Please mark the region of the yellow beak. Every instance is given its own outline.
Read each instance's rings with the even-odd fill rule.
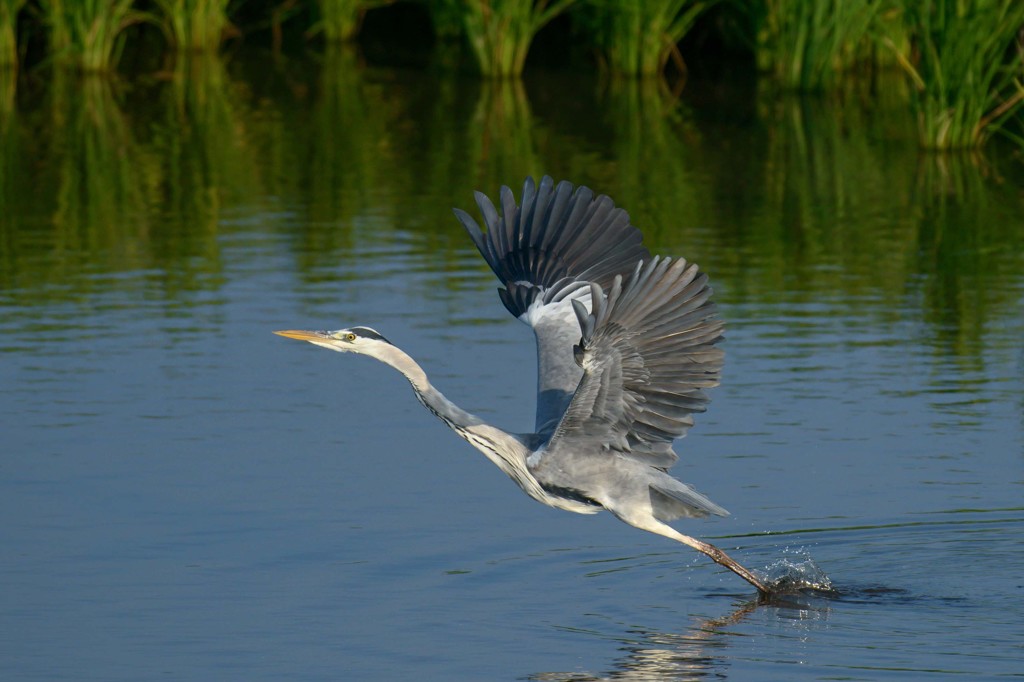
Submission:
[[[295,330],[282,330],[280,331],[274,331],[273,333],[284,337],[311,342],[327,339],[327,335],[322,332],[315,331]]]

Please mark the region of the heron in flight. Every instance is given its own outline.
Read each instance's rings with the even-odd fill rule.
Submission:
[[[752,584],[763,599],[771,593],[765,580],[714,546],[679,532],[666,523],[682,517],[726,516],[729,512],[667,472],[678,459],[671,444],[693,426],[693,413],[703,412],[710,400],[704,390],[718,385],[724,354],[716,345],[723,331],[705,274],[687,260],[654,256],[643,246],[641,233],[609,197],[544,176],[539,185],[527,177],[519,205],[508,186],[500,189],[500,212],[484,193],[474,194],[486,231],[464,210],[454,211],[501,284],[499,295],[508,312],[534,329],[537,344],[538,380],[535,433],[507,433],[454,404],[432,385],[422,367],[376,330],[361,325],[334,331],[279,331],[274,333],[336,351],[368,355],[396,369],[408,379],[417,398],[427,409],[486,456],[535,500],[559,509],[590,515],[603,509],[632,526],[676,540],[704,554]]]

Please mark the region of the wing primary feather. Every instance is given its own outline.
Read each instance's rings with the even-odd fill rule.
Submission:
[[[522,229],[522,242],[532,247],[530,251],[532,259],[537,257],[535,233],[540,225],[548,223],[548,205],[551,197],[552,185],[552,179],[548,176],[544,176],[538,187],[532,210]],[[525,191],[523,204],[525,205]]]
[[[529,177],[524,180],[519,205],[511,188],[502,185],[494,202],[480,191],[473,194],[483,220],[479,223],[462,210],[454,213],[503,285],[498,296],[511,314],[533,326],[538,346],[538,433],[549,435],[556,426],[579,383],[581,372],[575,361],[572,338],[587,328],[589,337],[597,333],[593,323],[585,324],[579,310],[589,311],[590,301],[605,295],[601,288],[580,291],[593,283],[610,290],[616,276],[628,275],[637,263],[651,259],[639,230],[630,223],[628,213],[615,205],[609,197],[566,181],[555,183],[550,176],[543,176],[538,183]],[[565,304],[566,299],[580,300],[571,306]]]
[[[566,181],[562,181],[556,187],[553,201],[550,206],[549,213],[545,220],[545,225],[550,225],[552,229],[542,231],[538,239],[538,249],[545,252],[565,227],[565,211],[569,204],[572,194],[572,184]],[[546,175],[544,180],[551,180]]]
[[[489,231],[496,229],[498,225],[498,214],[493,204],[487,195],[477,190],[474,194],[475,200],[484,220],[484,224]]]
[[[484,242],[485,237],[481,229],[474,219],[467,213],[463,210],[458,208],[454,208],[453,213],[466,230],[469,235],[480,252],[484,253],[486,249]]]
[[[499,191],[499,199],[501,207],[503,222],[494,236],[496,240],[496,246],[499,254],[506,255],[513,253],[512,246],[511,232],[515,230],[517,219],[518,209],[511,189],[507,186],[502,186]]]
[[[590,283],[591,304],[589,313],[581,302],[573,305],[582,334],[577,354],[585,373],[563,419],[549,441],[548,447],[577,436],[592,440],[596,437],[624,455],[658,467],[666,467],[676,460],[670,444],[693,426],[693,414],[705,411],[709,399],[703,389],[718,385],[724,354],[712,344],[720,340],[723,326],[717,316],[706,277],[696,266],[681,259],[654,257],[637,262],[628,276],[617,275],[606,290],[596,283]]]

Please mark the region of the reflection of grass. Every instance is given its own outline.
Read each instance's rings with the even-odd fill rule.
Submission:
[[[81,296],[89,291],[91,280],[80,273],[146,271],[149,278],[161,278],[161,289],[166,293],[216,284],[217,280],[196,276],[217,268],[219,248],[218,235],[221,206],[224,201],[250,203],[263,195],[257,181],[259,169],[243,134],[247,124],[237,110],[237,88],[226,78],[222,62],[205,54],[177,60],[174,79],[150,86],[152,91],[128,108],[118,103],[111,80],[54,69],[44,110],[25,112],[10,126],[0,128],[0,212],[13,218],[0,221],[0,286],[27,279],[37,287],[52,283],[54,295]],[[46,136],[28,133],[46,129]]]
[[[366,252],[416,251],[411,262],[427,264],[438,285],[459,286],[459,278],[436,275],[438,268],[481,268],[448,207],[472,208],[472,189],[493,193],[504,182],[519,191],[523,176],[546,173],[606,192],[630,212],[654,249],[695,259],[713,275],[726,302],[743,302],[758,311],[782,299],[828,310],[836,301],[869,307],[868,319],[883,326],[911,308],[924,307],[924,335],[952,353],[975,353],[991,322],[1016,314],[1015,281],[1024,264],[1019,177],[999,185],[987,179],[1008,171],[980,166],[972,159],[918,154],[916,144],[894,144],[913,130],[913,117],[878,109],[878,99],[857,100],[862,92],[847,93],[841,108],[826,99],[757,98],[750,90],[707,107],[704,91],[687,107],[694,83],[680,102],[656,79],[609,81],[605,90],[558,73],[520,82],[436,78],[431,74],[359,69],[354,50],[328,50],[314,80],[290,65],[286,89],[260,65],[251,78],[227,76],[222,62],[205,54],[177,60],[174,78],[136,87],[132,108],[119,105],[109,83],[56,71],[49,117],[25,110],[0,116],[0,199],[6,219],[0,219],[0,287],[19,282],[58,283],[87,267],[91,272],[138,270],[154,273],[165,291],[218,281],[197,276],[216,269],[224,231],[289,239],[304,277],[340,276],[348,259],[379,257],[382,270],[392,267],[391,257]],[[908,95],[897,95],[887,106],[902,114]],[[246,224],[223,220],[244,215]]]
[[[533,38],[547,23],[570,6],[576,0],[467,0],[464,7],[464,28],[480,72],[488,76],[508,76],[522,73],[528,51]]]
[[[465,142],[471,153],[470,158],[476,162],[476,173],[480,181],[488,180],[493,182],[497,179],[516,185],[528,174],[536,173],[537,158],[532,129],[533,121],[528,98],[520,81],[514,79],[482,84],[470,127],[470,138]]]
[[[457,206],[473,212],[476,208],[472,198],[473,190],[482,190],[496,200],[499,185],[509,185],[518,199],[526,176],[531,175],[538,179],[545,173],[559,174],[553,168],[544,166],[537,149],[537,138],[544,136],[544,127],[533,114],[525,88],[519,79],[490,79],[477,82],[467,81],[445,84],[443,94],[430,109],[430,130],[424,131],[430,153],[422,158],[425,163],[410,180],[424,196],[438,196],[435,214],[425,220],[419,211],[406,211],[402,222],[408,225],[422,225],[425,242],[451,268],[466,266],[458,260],[458,252],[472,247],[460,225],[453,218],[449,207]],[[439,286],[451,286],[457,283],[438,281]],[[480,263],[472,258],[473,268]]]
[[[693,182],[693,143],[696,139],[696,132],[679,100],[666,90],[662,80],[613,81],[607,94],[608,120],[613,129],[614,150],[615,200],[629,209],[635,224],[642,225],[645,237],[651,243],[663,242],[666,234],[680,228],[679,222],[671,217],[687,212],[694,212],[698,197]]]
[[[882,323],[899,320],[900,310],[923,307],[929,335],[948,352],[958,355],[980,352],[979,340],[991,320],[1015,313],[1014,287],[1006,285],[1024,265],[1024,253],[1012,246],[1024,240],[1024,224],[1017,217],[1024,208],[1012,184],[994,185],[984,178],[991,170],[971,156],[921,156],[914,145],[894,145],[895,129],[912,123],[901,111],[888,112],[848,105],[839,118],[827,102],[794,98],[767,101],[764,117],[773,123],[742,145],[747,150],[764,149],[741,159],[734,152],[724,165],[714,144],[705,155],[709,168],[719,164],[712,233],[718,244],[709,251],[717,261],[707,266],[723,274],[728,297],[747,302],[803,302],[828,308],[827,301],[873,302]]]
[[[692,27],[700,15],[710,3],[697,0],[635,0],[631,3],[606,0],[588,0],[586,11],[580,13],[581,20],[586,22],[607,58],[610,69],[616,73],[632,75],[652,75],[662,72],[672,53],[677,55],[676,45]]]
[[[385,178],[389,152],[393,147],[387,121],[392,118],[384,108],[387,100],[379,89],[369,85],[357,67],[357,55],[353,46],[327,44],[319,70],[319,79],[312,120],[307,159],[308,167],[303,171],[308,187],[311,219],[318,222],[348,222],[362,208],[378,183],[386,182]],[[321,245],[309,253],[326,252],[334,250],[328,245]],[[346,234],[340,230],[329,236],[333,239]]]
[[[774,248],[784,261],[800,261],[804,265],[832,264],[839,267],[822,268],[813,274],[825,289],[840,288],[856,292],[878,286],[895,295],[908,275],[908,255],[914,251],[914,230],[891,229],[889,225],[865,219],[862,210],[885,211],[878,201],[892,201],[891,209],[897,214],[896,203],[906,198],[911,178],[894,173],[883,149],[871,143],[866,132],[878,122],[856,106],[848,107],[844,117],[836,117],[827,102],[793,99],[784,101],[773,114],[783,117],[783,124],[774,131],[768,151],[771,171],[766,176],[767,199],[778,213],[770,212],[763,217],[778,222],[773,230]],[[786,266],[780,261],[779,275],[785,277]],[[881,187],[887,188],[886,197],[877,196]],[[849,135],[849,128],[862,131],[859,135]],[[856,275],[843,283],[848,274]]]
[[[53,56],[58,62],[74,66],[86,72],[99,72],[112,70],[119,61],[124,41],[124,31],[130,26],[141,23],[158,23],[155,15],[135,9],[133,0],[39,0],[49,28],[49,48]]]
[[[303,229],[302,263],[308,266],[336,262],[339,254],[348,251],[362,230],[372,229],[371,241],[389,239],[379,231],[381,222],[400,230],[421,229],[426,243],[468,246],[449,208],[472,201],[472,189],[485,188],[492,192],[501,182],[517,186],[527,174],[540,174],[533,142],[534,124],[522,83],[515,79],[486,81],[389,77],[383,82],[355,67],[357,52],[346,45],[325,50],[306,144],[300,176],[309,210],[308,227]],[[424,215],[420,196],[438,197],[430,215]],[[397,198],[381,205],[382,195]],[[453,255],[447,250],[440,258]]]
[[[1024,58],[1019,48],[1014,47],[1018,33],[1024,25],[1024,4],[1018,0],[929,0],[906,3],[904,13],[909,32],[916,37],[919,56],[916,62],[901,60],[917,87],[916,107],[919,116],[921,144],[928,148],[945,149],[978,146],[995,129],[1024,105],[1024,90],[1014,84],[1021,78]]]
[[[216,235],[220,206],[231,186],[249,184],[255,169],[250,151],[240,138],[241,126],[236,109],[235,92],[225,73],[224,64],[215,54],[188,54],[176,61],[174,76],[166,92],[170,98],[165,111],[168,117],[167,128],[175,133],[165,136],[166,145],[162,151],[167,165],[161,175],[164,200],[191,230],[212,236]]]
[[[33,188],[25,169],[27,154],[14,100],[16,72],[11,69],[0,68],[0,217],[0,288],[11,286],[17,271],[17,256],[14,244],[15,240],[13,233],[18,230],[26,212]]]
[[[787,291],[793,298],[810,302],[832,292],[843,292],[847,297],[884,299],[897,309],[915,275],[912,259],[918,248],[918,225],[907,217],[916,173],[917,147],[893,143],[913,121],[901,110],[902,101],[892,102],[892,111],[850,101],[839,112],[829,100],[764,97],[761,116],[770,123],[758,138],[764,145],[754,174],[745,176],[742,191],[730,181],[731,168],[725,167],[715,184],[717,191],[732,194],[741,211],[727,215],[719,227],[728,240],[721,249],[737,272],[739,286],[751,296]],[[727,207],[732,203],[726,194],[716,203]],[[756,269],[744,264],[747,259],[760,262]]]
[[[926,156],[921,159],[915,191],[914,217],[919,226],[919,246],[915,266],[932,275],[921,282],[926,317],[932,324],[939,347],[958,356],[968,356],[978,349],[991,313],[992,293],[984,280],[994,274],[986,271],[995,268],[1001,259],[991,257],[986,243],[991,240],[997,243],[1013,235],[1011,230],[1001,237],[997,234],[1006,228],[984,217],[993,213],[988,191],[978,166],[979,158],[966,155],[951,154]],[[972,229],[963,229],[963,224],[971,224]]]
[[[961,358],[974,357],[984,363],[983,342],[993,323],[1009,311],[1013,320],[1019,319],[1019,292],[1013,284],[1024,270],[1024,251],[1018,247],[1024,240],[1024,221],[1019,220],[1024,208],[1017,181],[991,182],[991,176],[995,169],[976,153],[967,151],[947,154],[925,154],[918,159],[909,212],[918,228],[915,270],[928,274],[917,283],[929,328],[937,352]]]
[[[526,174],[538,175],[550,169],[539,166],[535,145],[536,121],[532,116],[523,84],[516,79],[486,80],[412,78],[372,75],[351,67],[358,54],[343,47],[338,50],[327,50],[322,68],[300,175],[309,207],[308,227],[303,228],[303,265],[335,264],[361,236],[373,244],[389,242],[394,239],[382,231],[382,224],[396,230],[416,231],[424,246],[439,249],[438,258],[453,258],[458,250],[470,246],[450,210],[451,206],[472,207],[472,190],[485,189],[492,194],[500,184],[509,184],[518,190]]]
[[[54,87],[55,115],[64,117],[57,136],[62,154],[58,162],[59,185],[57,205],[54,221],[62,248],[96,250],[103,246],[130,250],[133,240],[129,234],[145,223],[146,192],[138,149],[123,114],[115,102],[108,81],[101,79],[59,78]]]

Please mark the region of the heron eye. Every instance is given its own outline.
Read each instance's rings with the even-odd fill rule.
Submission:
[[[348,341],[349,342],[354,342],[357,336],[353,333],[349,332],[344,335],[344,340]]]

